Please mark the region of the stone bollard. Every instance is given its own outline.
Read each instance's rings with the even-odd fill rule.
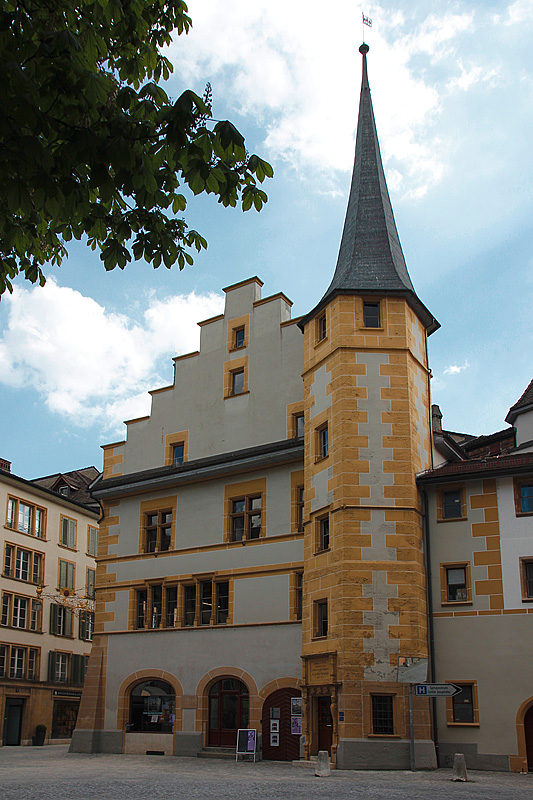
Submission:
[[[316,765],[315,770],[315,776],[320,777],[326,777],[330,776],[330,759],[328,751],[319,751],[318,753]]]
[[[465,782],[468,780],[467,775],[466,763],[464,754],[456,753],[454,757],[452,780]]]

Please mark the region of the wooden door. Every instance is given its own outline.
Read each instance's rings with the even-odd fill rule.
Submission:
[[[16,698],[6,698],[4,724],[4,728],[3,741],[4,745],[15,746],[20,746],[23,709],[24,700]]]
[[[301,715],[293,714],[291,702],[293,698],[301,698],[301,691],[290,688],[278,689],[269,695],[263,704],[262,721],[262,756],[264,760],[290,761],[299,759],[300,751]],[[299,708],[293,710],[302,710],[299,703]]]
[[[235,748],[238,728],[247,728],[249,719],[249,695],[247,687],[239,680],[232,678],[223,678],[215,683],[211,688],[209,693],[208,724],[208,746]]]
[[[318,696],[317,700],[318,722],[318,751],[324,750],[331,754],[333,726],[333,722],[331,714],[331,696]]]
[[[531,706],[525,714],[524,723],[526,745],[526,749],[528,769],[529,772],[533,772],[533,706]]]

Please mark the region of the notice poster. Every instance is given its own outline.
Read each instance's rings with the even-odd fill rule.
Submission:
[[[256,748],[256,741],[257,731],[254,729],[239,729],[237,733],[237,739],[236,754],[255,754]]]
[[[270,736],[270,745],[273,746],[279,746],[279,733],[271,733]]]
[[[302,731],[302,716],[291,716],[291,733],[297,735],[301,735]]]
[[[302,697],[292,697],[291,700],[291,716],[302,716]]]
[[[279,731],[279,720],[274,719],[270,721],[270,731],[273,733],[278,733]]]

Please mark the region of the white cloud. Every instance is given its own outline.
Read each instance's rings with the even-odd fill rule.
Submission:
[[[461,72],[460,76],[455,76],[447,83],[448,89],[458,88],[465,91],[469,89],[474,85],[481,82],[493,83],[495,77],[499,74],[499,70],[491,67],[473,66],[466,68],[460,60],[459,62],[459,68]]]
[[[213,84],[216,115],[217,97],[224,97],[239,113],[253,115],[267,129],[264,145],[270,158],[280,158],[304,175],[311,169],[322,171],[322,189],[335,193],[339,172],[352,168],[361,69],[357,34],[362,35],[361,9],[346,0],[331,0],[326,13],[320,0],[294,0],[290,4],[279,0],[225,0],[204,0],[192,10],[193,28],[187,37],[179,37],[169,51],[180,77],[193,82],[209,77]],[[447,143],[433,135],[432,127],[441,109],[441,95],[447,91],[445,80],[439,86],[420,69],[420,58],[426,66],[437,63],[454,78],[459,71],[454,55],[461,37],[474,29],[474,12],[430,14],[417,20],[401,10],[393,12],[385,6],[373,4],[364,11],[373,18],[373,29],[364,29],[370,45],[369,71],[383,156],[388,167],[395,170],[395,188],[414,198],[423,196],[431,185],[439,181],[446,170]]]
[[[72,424],[84,427],[96,423],[108,431],[118,431],[122,420],[150,413],[150,399],[146,391],[169,382],[160,376],[171,374],[171,357],[197,349],[199,342],[198,321],[221,312],[224,298],[216,294],[198,295],[194,293],[172,296],[160,301],[152,297],[135,317],[114,313],[77,291],[59,286],[52,279],[42,288],[27,289],[16,287],[12,296],[5,296],[8,312],[4,333],[0,341],[0,382],[18,388],[33,388],[42,396],[49,410],[63,415]]]
[[[464,361],[466,362],[462,365],[451,365],[443,370],[443,374],[448,375],[454,375],[459,374],[466,370],[470,365],[468,361]]]

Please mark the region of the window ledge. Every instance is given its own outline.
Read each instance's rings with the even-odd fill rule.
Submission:
[[[400,739],[402,738],[400,734],[372,734],[367,734],[367,738],[393,739]]]
[[[243,345],[239,346],[231,346],[228,350],[229,353],[235,352],[239,352],[245,350],[248,346],[248,342],[245,342]]]
[[[312,637],[312,641],[324,641],[328,639],[328,638],[327,634],[326,636],[314,636]]]
[[[78,552],[77,548],[72,548],[66,545],[59,543],[58,546],[59,547],[62,549],[67,550],[74,553]]]
[[[235,394],[229,394],[224,396],[224,400],[233,398],[237,397],[241,397],[241,396],[250,394],[250,390],[248,390]]]
[[[315,457],[314,465],[315,463],[315,465],[322,462],[327,461],[329,458],[329,453],[325,456],[319,456]]]
[[[313,554],[314,556],[318,556],[322,554],[329,553],[331,549],[329,546],[328,548],[316,550]]]
[[[480,727],[480,723],[478,722],[447,722],[447,726],[450,727]]]
[[[460,517],[447,518],[439,517],[437,518],[437,522],[440,523],[451,523],[455,522],[466,521],[468,520],[468,516],[462,516]]]
[[[448,607],[453,606],[451,607],[460,606],[469,606],[473,605],[473,601],[471,600],[467,600],[465,601],[451,601],[441,602],[441,606],[444,607]]]
[[[329,340],[329,336],[327,334],[325,337],[321,339],[317,339],[314,346],[315,348],[316,349]]]
[[[516,517],[529,517],[533,516],[533,512],[524,512],[515,510],[515,513]]]

